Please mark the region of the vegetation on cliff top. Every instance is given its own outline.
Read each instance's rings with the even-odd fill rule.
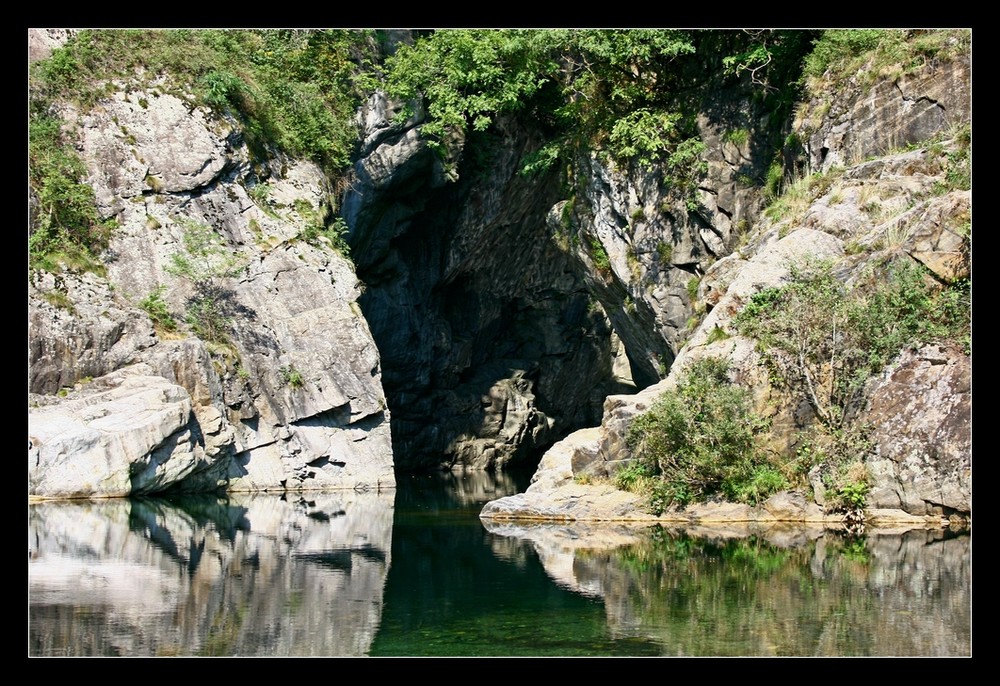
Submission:
[[[546,132],[549,139],[525,161],[523,172],[533,174],[560,161],[572,164],[580,151],[603,152],[620,163],[635,163],[648,168],[658,166],[665,184],[677,190],[681,198],[692,193],[705,169],[702,154],[705,148],[697,132],[698,88],[705,81],[705,62],[719,59],[718,50],[731,52],[725,69],[718,72],[725,78],[744,79],[750,73],[766,99],[779,92],[786,98],[795,88],[795,78],[776,87],[768,77],[790,64],[800,62],[811,32],[789,31],[563,30],[446,30],[422,36],[411,46],[402,45],[386,64],[386,90],[410,104],[425,103],[427,120],[422,132],[445,153],[462,138],[453,134],[487,129],[498,115],[527,110]]]
[[[118,90],[144,88],[156,93],[170,93],[240,119],[247,143],[259,158],[269,157],[271,149],[318,162],[334,178],[342,175],[349,165],[358,141],[353,116],[360,102],[373,88],[371,65],[376,49],[374,32],[336,30],[87,30],[78,33],[48,58],[32,65],[29,76],[29,184],[38,209],[33,214],[29,245],[29,266],[49,270],[64,268],[95,269],[115,222],[99,218],[83,165],[63,127],[57,104],[68,102],[85,109]]]
[[[339,173],[348,165],[358,137],[352,119],[357,106],[373,87],[369,70],[376,51],[374,32],[342,30],[94,30],[82,31],[47,59],[34,65],[29,79],[34,98],[71,100],[86,108],[117,90],[145,87],[178,94],[219,111],[230,111],[241,119],[248,141],[262,149],[274,146],[290,155],[313,159],[331,173]]]

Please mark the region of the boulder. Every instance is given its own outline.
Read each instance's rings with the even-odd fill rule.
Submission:
[[[874,484],[868,499],[869,507],[884,509],[898,508],[914,515],[971,514],[972,472],[971,416],[971,358],[958,349],[934,345],[903,353],[897,362],[874,385],[865,417],[874,428],[875,455],[867,461]]]
[[[147,365],[137,365],[119,370],[89,384],[62,402],[29,410],[29,495],[51,498],[114,497],[160,492],[174,486],[194,472],[208,469],[214,460],[206,454],[201,428],[192,410],[191,398],[185,389],[151,373]]]

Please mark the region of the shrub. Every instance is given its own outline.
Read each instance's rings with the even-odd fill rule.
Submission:
[[[801,265],[793,268],[790,283],[783,287],[766,289],[753,296],[733,322],[741,333],[756,339],[768,362],[778,370],[779,376],[809,402],[822,422],[831,429],[841,429],[850,411],[858,405],[864,385],[872,374],[879,373],[903,348],[940,338],[961,339],[970,319],[959,286],[936,292],[924,279],[922,268],[905,258],[903,262],[891,266],[885,275],[872,275],[867,283],[849,290],[837,279],[829,262]]]
[[[673,244],[665,241],[660,241],[657,243],[656,250],[657,254],[661,263],[665,266],[670,264],[673,257]]]
[[[610,259],[603,245],[598,238],[595,237],[590,240],[591,256],[596,268],[601,274],[606,275],[611,274],[611,266]]]
[[[643,494],[648,492],[651,487],[652,479],[654,475],[651,469],[646,465],[638,461],[633,461],[628,464],[617,471],[614,476],[614,484],[616,488],[620,490]]]
[[[627,442],[638,462],[660,480],[654,485],[651,505],[658,513],[671,503],[682,504],[720,492],[745,502],[754,502],[767,495],[781,482],[765,469],[766,460],[757,448],[756,437],[768,427],[768,422],[754,413],[749,391],[728,382],[728,363],[718,358],[704,358],[692,364],[679,381],[675,390],[664,393],[647,412],[633,420],[627,432]]]
[[[349,30],[84,30],[31,69],[31,87],[48,98],[68,98],[87,108],[106,94],[116,80],[139,88],[148,87],[150,80],[167,72],[182,97],[193,92],[197,104],[207,105],[219,113],[230,111],[242,120],[249,145],[260,155],[273,145],[291,155],[311,158],[333,174],[343,170],[349,163],[356,136],[352,113],[372,84],[361,68],[374,57],[373,32]]]
[[[118,226],[114,220],[102,220],[98,213],[93,189],[82,180],[86,177],[86,170],[74,148],[62,133],[60,119],[49,112],[43,102],[33,102],[29,122],[29,185],[32,198],[36,204],[33,208],[28,244],[29,266],[54,272],[63,267],[74,267],[97,272],[102,271],[96,257],[106,246],[112,232]]]
[[[304,384],[304,379],[300,372],[292,365],[280,368],[280,372],[285,382],[291,387],[296,389],[301,388]]]
[[[730,338],[730,335],[723,329],[717,325],[709,332],[705,343],[710,344]]]
[[[186,321],[197,336],[209,341],[222,344],[227,344],[234,296],[233,291],[223,285],[223,279],[232,277],[239,273],[245,265],[225,244],[222,238],[208,225],[186,218],[176,218],[183,228],[182,250],[172,254],[166,270],[170,273],[190,281],[196,293],[186,302]]]
[[[164,285],[159,285],[137,305],[148,314],[156,327],[165,331],[176,331],[176,320],[170,312],[166,303],[161,297],[166,288]]]
[[[849,513],[860,511],[864,508],[870,487],[870,476],[866,467],[860,460],[854,460],[826,470],[823,476],[823,483],[826,488],[825,495],[825,510],[830,513],[838,512]]]
[[[700,283],[700,277],[694,276],[689,279],[686,285],[686,289],[690,299],[693,303],[697,298],[698,290]]]

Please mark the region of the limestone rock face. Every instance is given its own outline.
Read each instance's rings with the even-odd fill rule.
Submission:
[[[733,318],[758,291],[787,282],[791,265],[808,260],[831,260],[839,277],[849,285],[880,261],[909,258],[925,266],[933,276],[945,284],[969,277],[970,192],[959,190],[941,193],[954,147],[949,143],[886,156],[832,173],[807,202],[760,220],[744,246],[708,267],[696,291],[708,311],[677,354],[667,378],[634,395],[612,395],[606,400],[601,426],[591,433],[576,432],[572,445],[560,443],[542,458],[535,484],[521,499],[508,499],[484,509],[484,517],[568,517],[563,501],[586,502],[588,507],[573,510],[575,519],[604,518],[608,514],[594,490],[586,501],[576,491],[588,488],[577,481],[612,476],[631,459],[625,436],[634,417],[648,410],[662,393],[675,387],[677,377],[691,362],[705,356],[721,356],[729,361],[732,381],[751,389],[757,411],[772,421],[767,447],[785,455],[795,450],[798,433],[817,421],[808,403],[772,385],[753,342],[741,336],[732,325]],[[874,425],[875,453],[865,459],[874,485],[866,504],[878,525],[946,522],[949,516],[971,514],[971,358],[959,349],[932,347],[903,353],[868,390],[868,403],[854,420]],[[725,512],[718,503],[694,506],[668,516],[696,520],[723,519],[823,521],[822,492],[780,493],[758,508],[736,506]]]
[[[593,485],[576,483],[573,479],[573,461],[576,451],[594,441],[597,429],[581,429],[562,440],[546,452],[531,484],[525,492],[489,502],[480,513],[485,520],[524,519],[540,519],[570,521],[580,519],[621,520],[651,519],[639,496],[612,488],[611,484]]]
[[[100,107],[81,116],[78,123],[81,142],[91,170],[90,183],[94,189],[99,209],[104,216],[112,216],[120,212],[126,203],[145,194],[189,192],[209,184],[229,162],[226,136],[232,131],[226,123],[208,121],[208,112],[170,94],[155,95],[151,90],[129,93],[117,92]]]
[[[894,79],[877,79],[870,85],[859,79],[852,79],[843,89],[827,92],[804,107],[797,128],[805,130],[804,142],[808,152],[810,168],[815,171],[826,171],[835,166],[849,166],[868,157],[884,155],[890,150],[925,140],[956,125],[968,123],[971,117],[971,61],[966,57],[943,62]],[[813,128],[810,119],[819,122]]]
[[[119,91],[84,114],[64,107],[68,131],[75,136],[103,217],[119,222],[104,256],[107,277],[36,274],[29,287],[29,378],[36,409],[29,408],[29,427],[36,439],[34,450],[41,456],[108,450],[106,485],[81,477],[71,485],[35,473],[43,461],[30,468],[33,494],[54,496],[119,495],[167,490],[271,490],[393,487],[394,481],[388,410],[381,384],[380,356],[357,302],[362,290],[352,266],[321,233],[333,206],[331,183],[316,165],[293,160],[252,164],[237,126],[158,88]],[[172,390],[157,411],[155,393],[141,397],[149,412],[170,416],[174,424],[143,433],[142,440],[100,437],[76,395],[117,383],[116,371],[142,364],[151,389],[168,383]],[[154,324],[141,304],[155,294],[177,324],[173,332]],[[49,428],[52,415],[74,430],[72,442],[61,441]],[[200,322],[203,339],[195,336],[196,308],[208,296],[213,314]],[[192,253],[191,236],[211,236],[215,248]],[[57,397],[75,385],[86,389]]]
[[[62,402],[31,411],[29,426],[29,495],[49,497],[116,497],[161,491],[180,482],[194,472],[209,469],[215,456],[207,455],[204,434],[210,431],[218,432],[219,426],[208,426],[203,432],[192,410],[191,398],[185,389],[151,373],[145,364],[113,371]]]
[[[96,378],[138,360],[144,351],[157,343],[153,328],[145,315],[113,293],[108,283],[89,273],[52,275],[37,272],[29,281],[28,314],[29,392],[52,395],[64,388],[69,388],[82,378]]]
[[[868,502],[875,508],[899,508],[914,514],[971,513],[972,469],[971,420],[971,359],[961,351],[929,345],[917,351],[906,351],[871,391],[867,418],[875,427],[873,437],[877,454],[867,462],[875,482]]]

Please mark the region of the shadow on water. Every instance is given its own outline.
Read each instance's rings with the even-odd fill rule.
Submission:
[[[971,534],[916,530],[848,538],[818,529],[713,527],[686,530],[569,523],[526,526],[483,522],[477,515],[488,500],[525,490],[527,474],[452,473],[398,477],[398,491],[380,494],[348,492],[44,503],[29,504],[29,655],[154,656],[450,656],[837,655],[962,656],[971,654]]]

